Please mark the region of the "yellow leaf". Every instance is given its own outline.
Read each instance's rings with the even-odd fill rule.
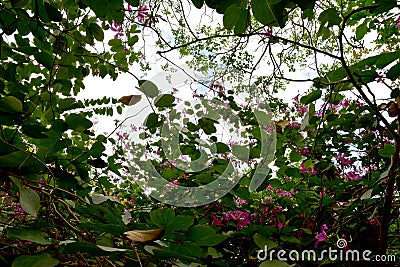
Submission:
[[[283,132],[285,128],[289,123],[289,121],[287,120],[281,120],[277,122],[276,121],[276,126],[280,127]]]

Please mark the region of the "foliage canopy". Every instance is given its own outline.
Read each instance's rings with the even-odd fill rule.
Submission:
[[[400,162],[400,55],[398,42],[400,25],[398,3],[394,0],[343,1],[287,0],[204,0],[179,1],[95,0],[12,0],[0,2],[0,194],[1,266],[171,266],[195,264],[203,266],[344,266],[349,264],[325,257],[319,261],[261,261],[256,254],[267,245],[269,249],[301,250],[335,248],[339,239],[349,242],[343,249],[372,251],[371,257],[399,254]],[[212,183],[232,164],[242,164],[239,178],[226,195],[206,205],[189,207],[170,206],[150,197],[152,189],[140,187],[154,175],[143,171],[142,155],[148,155],[154,170],[169,182],[157,193],[169,195],[177,185],[197,187]],[[212,78],[208,81],[192,79],[204,87],[190,93],[200,106],[187,106],[184,113],[179,114],[177,88],[159,88],[152,81],[141,78],[154,67],[145,57],[155,46],[164,71],[180,69],[171,58],[182,57],[192,69]],[[137,84],[140,95],[130,95],[120,99],[104,97],[82,100],[76,96],[84,89],[88,77],[117,79],[121,73],[128,73]],[[130,133],[123,128],[126,124],[116,121],[115,128],[108,135],[94,132],[94,116],[122,114],[124,105],[132,106],[145,100],[152,109],[142,126],[130,125]],[[246,142],[241,144],[218,137],[221,119],[215,113],[223,111],[227,106],[242,124],[231,121]],[[274,134],[276,149],[271,173],[261,168],[267,179],[255,181],[251,177],[258,177],[268,133]],[[180,128],[175,134],[177,143],[163,142],[165,122]],[[283,89],[292,90],[293,84],[307,90],[287,103],[282,98]],[[265,102],[270,106],[269,114],[260,120],[257,115]],[[185,163],[199,160],[207,156],[207,169]],[[211,107],[206,115],[199,103],[207,103]],[[187,161],[170,160],[176,153]],[[211,141],[216,147],[207,147],[201,140]],[[132,141],[128,136],[133,133],[139,136]],[[303,74],[300,78],[293,74],[299,71]],[[373,261],[363,265],[376,266]],[[240,94],[247,100],[240,102]]]

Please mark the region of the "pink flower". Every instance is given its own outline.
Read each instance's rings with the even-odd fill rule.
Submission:
[[[279,189],[275,192],[277,192],[277,194],[287,197],[291,197],[292,195],[292,193],[281,190],[283,189]]]
[[[296,150],[297,152],[303,155],[305,155],[311,151],[306,147],[304,148],[300,148]]]
[[[300,168],[299,173],[309,173],[315,175],[313,174],[317,174],[317,172],[312,168],[314,167],[306,168],[305,169],[304,161],[301,165],[301,170]]]
[[[338,162],[342,168],[346,167],[347,166],[352,165],[353,161],[354,160],[352,160],[343,153],[338,153],[335,157]]]
[[[212,215],[211,214],[212,220],[213,218],[212,225],[217,226],[225,226],[225,224],[223,224],[222,220],[220,220],[216,215]]]
[[[348,107],[350,105],[350,101],[347,99],[343,99],[345,100],[340,100],[339,103],[341,105],[344,107]]]
[[[278,222],[278,226],[277,224],[278,228],[278,229],[282,229],[284,227],[288,225],[281,222]]]
[[[270,39],[273,39],[272,28],[267,29],[263,30],[265,31],[265,35]]]
[[[347,179],[352,182],[355,181],[362,179],[362,176],[355,171],[350,171],[348,172],[343,175],[343,178]]]
[[[140,23],[142,23],[145,21],[145,17],[149,14],[148,13],[149,8],[145,5],[140,5],[138,11],[138,13],[136,17]]]
[[[247,200],[242,199],[238,198],[234,200],[234,204],[239,207],[243,204],[247,202]]]
[[[122,36],[124,36],[123,29],[122,30],[122,25],[115,22],[113,22],[110,28],[111,30],[112,31],[117,33],[114,36],[114,38],[118,38]]]
[[[249,214],[246,212],[241,211],[239,210],[235,210],[237,211],[230,212],[229,215],[230,219],[235,222],[237,223],[237,228],[243,228],[247,225],[250,225],[251,223],[249,219]]]
[[[308,109],[305,105],[301,104],[297,104],[296,102],[295,106],[296,110],[299,114],[299,116],[303,116],[308,110]]]
[[[45,180],[42,176],[39,180],[39,184],[41,188],[44,188],[45,186]]]
[[[320,193],[320,195],[321,197],[325,195],[325,189],[326,188],[322,187]]]
[[[315,242],[315,247],[317,247],[319,243],[324,242],[327,238],[328,237],[325,231],[325,230],[329,229],[328,228],[326,224],[323,224],[321,227],[321,232],[318,234],[317,234],[315,238],[317,239],[316,244]]]

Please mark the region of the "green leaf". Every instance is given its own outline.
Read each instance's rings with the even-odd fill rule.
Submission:
[[[312,160],[310,158],[308,161],[307,159],[304,163],[304,168],[309,168],[313,167],[314,164]]]
[[[202,8],[203,4],[204,4],[204,0],[191,0],[194,6],[199,9]]]
[[[53,65],[54,60],[53,56],[46,52],[38,52],[34,54],[35,59],[41,64],[48,69],[51,69]]]
[[[47,235],[43,232],[37,229],[21,228],[10,228],[7,230],[7,234],[10,238],[15,239],[17,239],[29,241],[44,245],[47,245],[52,243],[47,239]]]
[[[38,139],[44,139],[48,138],[48,136],[44,134],[43,133],[43,132],[48,131],[43,125],[37,124],[30,124],[24,123],[22,126],[22,132],[26,135],[33,138]]]
[[[31,155],[26,153],[22,151],[17,151],[1,156],[0,157],[0,168],[11,169],[15,169],[19,171],[26,172],[36,173],[43,169],[44,167],[42,164]]]
[[[98,142],[95,142],[92,146],[90,150],[90,154],[94,157],[97,158],[101,157],[106,148],[105,147],[101,142],[97,141]]]
[[[267,260],[262,262],[259,266],[260,267],[289,267],[292,266],[287,263],[279,260],[269,260],[269,259]]]
[[[30,188],[23,186],[22,186],[19,191],[20,193],[20,197],[19,201],[21,206],[24,211],[33,216],[37,216],[37,214],[40,208],[40,198],[37,192],[34,190]]]
[[[386,74],[386,77],[392,80],[393,81],[399,78],[400,74],[400,63],[397,63],[397,64],[391,67]]]
[[[214,124],[215,122],[215,121],[209,118],[201,118],[199,121],[199,125],[207,135],[212,134],[216,132],[216,128]]]
[[[215,230],[209,226],[205,226],[195,225],[189,229],[188,234],[189,239],[196,243],[197,245],[202,246],[214,246],[224,241],[227,237],[223,235],[219,234],[216,234]]]
[[[89,255],[96,256],[102,256],[109,255],[110,253],[89,242],[74,242],[66,245],[63,252],[68,253],[78,253],[76,252],[84,253],[88,253]]]
[[[140,1],[138,0],[126,0],[127,3],[135,7],[138,7],[140,3]]]
[[[290,154],[290,161],[293,162],[298,162],[298,161],[302,160],[302,155],[299,153],[295,151],[292,151]]]
[[[37,214],[40,208],[40,198],[38,194],[34,190],[27,187],[23,185],[19,179],[14,177],[10,177],[13,182],[18,186],[20,195],[19,200],[22,209],[29,214],[33,216],[37,216]]]
[[[355,36],[357,40],[361,40],[365,35],[368,31],[369,30],[365,23],[363,23],[359,25],[356,29],[356,36]]]
[[[309,94],[307,95],[302,97],[300,100],[300,102],[306,105],[311,103],[311,102],[315,101],[321,97],[322,95],[322,91],[319,89],[315,90],[314,90]]]
[[[175,219],[175,213],[172,209],[168,208],[162,208],[164,209],[159,209],[155,210],[150,213],[150,218],[153,223],[157,226],[161,227],[165,229],[169,225],[173,223]]]
[[[22,102],[17,98],[13,96],[5,96],[0,99],[0,110],[10,113],[22,112],[23,106]]]
[[[13,261],[12,266],[13,267],[28,267],[26,266],[33,267],[52,267],[58,265],[59,261],[59,260],[52,258],[50,254],[46,253],[41,254],[29,256],[27,255],[20,256]]]
[[[101,194],[94,194],[90,197],[92,197],[92,200],[93,204],[97,205],[102,203],[108,200],[116,202],[118,202],[118,201],[115,196],[108,196]]]
[[[218,142],[216,143],[217,153],[225,153],[230,151],[229,147],[227,147],[229,146],[225,144],[220,142]]]
[[[12,3],[13,8],[23,8],[29,5],[31,1],[32,0],[11,0],[11,5]]]
[[[85,229],[93,231],[94,230],[102,232],[110,233],[115,235],[119,235],[129,230],[129,228],[123,225],[116,224],[110,223],[99,223],[91,221],[92,222],[84,222],[78,225],[80,229]]]
[[[278,245],[278,244],[262,235],[257,233],[253,237],[254,241],[259,248],[264,249],[266,245],[268,249],[272,249],[277,247]]]
[[[241,34],[245,33],[247,28],[250,16],[250,14],[249,10],[242,10],[238,19],[235,26],[234,33],[237,34]]]
[[[251,3],[252,12],[256,20],[267,26],[280,26],[282,29],[284,26],[284,7],[285,1],[281,1],[277,2],[278,1],[262,0],[253,0]]]
[[[392,9],[397,6],[397,1],[395,0],[377,0],[373,1],[379,6],[373,10],[374,15],[375,14],[378,14],[383,13]]]
[[[69,127],[71,129],[75,130],[79,132],[83,132],[91,127],[92,127],[93,123],[89,120],[83,117],[82,115],[78,114],[71,114],[67,116],[65,120]]]
[[[248,146],[243,146],[235,144],[233,144],[232,147],[232,154],[238,158],[239,160],[244,161],[248,161],[250,151]]]
[[[51,21],[58,22],[62,21],[62,16],[59,10],[55,7],[49,3],[48,2],[44,2],[44,7],[46,11],[47,15],[50,20]]]
[[[393,145],[389,144],[384,144],[384,147],[378,150],[379,155],[383,157],[389,157],[395,153],[396,152],[396,148]]]
[[[120,48],[124,47],[122,45],[122,40],[117,38],[116,38],[109,40],[108,44],[112,47],[122,47]]]
[[[321,26],[326,25],[324,24],[328,23],[328,27],[335,25],[339,25],[341,23],[341,19],[338,12],[335,8],[329,8],[321,12],[321,13],[319,17],[320,23],[321,21]]]
[[[170,224],[168,226],[166,230],[167,232],[171,232],[179,230],[186,230],[194,223],[194,219],[192,216],[186,215],[179,215],[175,217],[173,222]]]
[[[128,39],[128,44],[129,46],[133,46],[135,44],[139,41],[139,37],[136,35],[132,36]]]
[[[150,113],[146,119],[145,124],[148,128],[155,128],[161,125],[162,123],[163,122],[159,121],[159,117],[158,114],[154,113]]]
[[[139,83],[139,88],[137,88],[147,96],[147,97],[152,98],[153,98],[159,95],[159,91],[157,85],[150,81],[146,80],[140,80]]]
[[[240,16],[241,10],[240,6],[238,5],[231,5],[225,10],[223,20],[223,24],[225,28],[231,30],[236,24]]]
[[[237,4],[244,5],[245,2],[247,5],[247,1],[235,0],[205,0],[206,5],[211,8],[216,10],[218,14],[223,14],[230,5]]]
[[[98,41],[103,41],[104,37],[104,33],[101,27],[96,23],[91,23],[89,26],[90,30],[93,35],[94,38]]]
[[[205,251],[200,247],[194,243],[188,242],[187,242],[183,244],[171,243],[170,248],[171,246],[171,251],[182,255],[194,257],[204,257],[205,255]]]
[[[376,65],[376,67],[381,68],[381,69],[385,67],[399,58],[400,58],[400,51],[390,52],[384,53],[374,56],[369,57],[349,67],[352,73],[357,73],[359,77],[366,69]],[[327,76],[330,82],[336,82],[341,80],[348,76],[343,67],[334,70],[329,72],[328,71]],[[393,73],[388,74],[393,78],[398,72],[398,67],[394,67]],[[377,76],[376,75],[374,77],[370,77],[373,82]]]
[[[215,177],[211,176],[213,175],[207,174],[200,174],[196,175],[196,178],[195,178],[198,183],[202,184],[206,184],[210,183],[215,180]]]
[[[287,235],[283,235],[282,237],[281,235],[281,240],[287,242],[297,244],[301,244],[300,240],[297,238],[293,236]]]
[[[106,17],[109,11],[109,3],[108,1],[100,0],[83,0],[83,4],[84,3],[92,9],[97,16],[101,18]]]
[[[155,99],[155,106],[158,107],[173,107],[174,105],[175,97],[173,95],[169,94],[165,94],[161,95]]]

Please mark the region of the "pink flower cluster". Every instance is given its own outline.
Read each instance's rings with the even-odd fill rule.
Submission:
[[[345,154],[339,152],[335,157],[336,160],[342,170],[341,174],[340,172],[340,177],[347,180],[352,182],[355,181],[362,179],[362,174],[363,176],[364,170],[361,168],[357,168],[357,167],[353,165],[354,161],[354,160],[349,157]]]
[[[296,151],[302,155],[306,155],[311,151],[306,147],[302,148],[300,148],[296,150]]]
[[[335,158],[341,167],[342,168],[343,168],[352,164],[353,164],[354,160],[350,159],[346,154],[342,153],[338,153],[335,157]]]
[[[149,10],[148,6],[144,5],[140,5],[138,11],[137,10],[137,15],[136,17],[139,22],[142,23],[144,22],[146,26],[149,26],[149,23],[148,18],[146,18],[148,15]]]
[[[285,197],[289,197],[290,198],[293,194],[294,196],[294,193],[283,191],[285,190],[279,189],[275,192],[278,194]]]
[[[178,180],[174,180],[172,181],[168,184],[166,186],[167,189],[171,189],[177,186],[177,184],[178,186],[180,182]]]
[[[167,159],[166,161],[160,164],[160,167],[169,167],[173,169],[176,169],[177,166],[176,161],[171,161]]]
[[[13,215],[11,215],[11,218],[16,219],[24,219],[26,215],[25,211],[22,208],[18,202],[12,202],[11,205],[1,207],[8,210],[9,209],[13,209]],[[6,198],[10,198],[10,196],[7,192],[5,195]]]
[[[308,108],[303,104],[299,103],[295,103],[295,108],[298,116],[300,117],[304,116],[304,115],[308,110]]]
[[[304,162],[301,165],[301,170],[300,168],[299,173],[308,173],[313,174],[311,175],[317,174],[317,170],[316,172],[313,167],[306,168]]]
[[[241,211],[242,210],[234,210],[236,211],[227,212],[223,212],[222,214],[222,218],[218,218],[215,214],[211,215],[212,219],[213,219],[212,224],[212,225],[217,226],[225,226],[229,223],[232,222],[236,223],[237,229],[244,228],[247,226],[245,225],[250,225],[251,223],[249,219],[250,216],[249,213]]]

